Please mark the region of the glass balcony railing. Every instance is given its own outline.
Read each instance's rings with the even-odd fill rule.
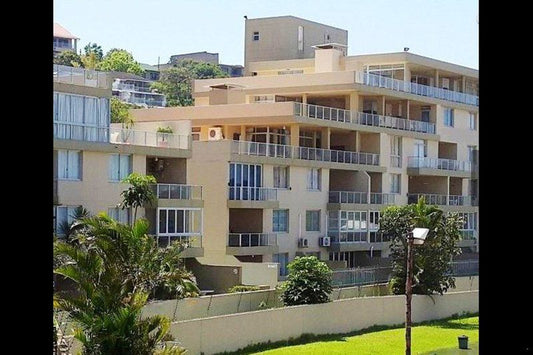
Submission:
[[[426,203],[432,205],[439,205],[462,206],[472,206],[472,200],[471,196],[457,195],[451,195],[429,194],[419,194],[413,193],[408,195],[408,204],[417,203],[420,198],[423,197]]]
[[[53,81],[63,83],[107,89],[111,88],[107,73],[99,71],[86,69],[77,67],[72,67],[54,64],[53,67]]]
[[[180,135],[169,133],[165,133],[144,131],[122,128],[110,128],[110,143],[117,144],[129,144],[134,145],[158,147],[180,149],[191,149],[192,145],[192,139],[190,135]]]
[[[277,191],[279,190],[272,188],[254,187],[230,186],[228,192],[228,200],[238,200],[261,201],[277,201]]]
[[[160,184],[156,184],[151,186],[157,199],[170,199],[193,200],[202,200],[202,186],[196,185],[172,184],[166,184],[162,183]]]
[[[449,159],[433,158],[423,157],[410,156],[408,159],[408,168],[424,168],[444,170],[470,172],[472,163],[468,161],[461,161]]]
[[[228,247],[249,247],[272,246],[277,246],[277,234],[259,233],[228,233]]]

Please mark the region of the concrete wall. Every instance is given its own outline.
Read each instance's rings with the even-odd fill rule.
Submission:
[[[373,325],[394,325],[403,323],[405,318],[405,296],[369,297],[346,299],[323,304],[297,306],[191,320],[172,323],[170,333],[192,354],[211,354],[224,351],[233,351],[246,346],[269,341],[273,342],[299,336],[305,333],[324,334],[345,333],[369,327]],[[479,291],[468,291],[438,295],[431,297],[414,295],[412,303],[412,320],[416,322],[443,318],[463,312],[479,312]]]
[[[186,267],[194,274],[198,281],[198,285],[201,290],[212,290],[216,293],[225,293],[231,287],[242,283],[242,271],[240,266],[210,265],[204,265],[193,259],[186,259]]]
[[[242,274],[242,285],[267,285],[272,288],[276,287],[278,280],[278,263],[273,263],[264,262],[262,263],[243,263]]]

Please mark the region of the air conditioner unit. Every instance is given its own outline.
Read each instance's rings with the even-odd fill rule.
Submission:
[[[221,127],[210,127],[208,131],[208,140],[212,141],[213,140],[223,140],[222,129]]]
[[[323,237],[319,239],[319,245],[323,247],[329,247],[331,245],[331,241],[330,237]]]
[[[308,239],[306,238],[299,238],[298,241],[298,246],[301,248],[307,248],[309,246]]]

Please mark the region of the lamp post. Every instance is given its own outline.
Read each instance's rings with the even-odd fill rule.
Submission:
[[[407,234],[407,274],[405,290],[406,296],[406,320],[405,324],[406,330],[405,334],[406,344],[406,348],[405,355],[411,355],[411,311],[412,289],[413,267],[413,247],[416,245],[422,245],[427,236],[429,229],[425,228],[415,228]]]

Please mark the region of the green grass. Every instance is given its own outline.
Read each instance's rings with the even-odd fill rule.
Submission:
[[[297,341],[301,344],[307,338],[308,342],[304,344],[274,348],[276,344],[261,344],[238,351],[232,354],[266,354],[270,355],[293,354],[339,354],[378,355],[405,354],[405,329],[399,325],[391,329],[376,331],[378,327],[347,335],[330,335],[318,336],[308,335]],[[417,325],[412,328],[412,354],[437,355],[462,354],[467,355],[478,354],[478,340],[479,316],[467,317],[426,322]],[[469,337],[469,350],[459,350],[457,337],[464,334]]]

